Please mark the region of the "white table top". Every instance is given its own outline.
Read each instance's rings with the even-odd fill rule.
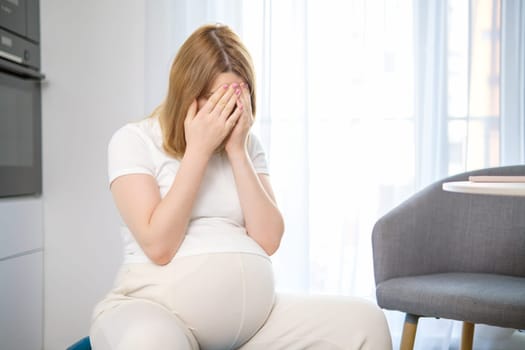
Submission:
[[[525,196],[525,183],[499,182],[481,182],[461,181],[456,182],[447,182],[442,185],[443,190],[453,192],[477,194],[495,195],[512,196]]]

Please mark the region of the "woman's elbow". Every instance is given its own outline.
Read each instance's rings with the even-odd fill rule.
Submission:
[[[268,255],[269,256],[273,255],[278,249],[280,245],[280,240],[274,240],[276,241],[265,244],[262,248]]]
[[[162,265],[167,265],[173,258],[174,254],[165,250],[163,251],[160,250],[156,251],[148,250],[150,251],[145,251],[146,256],[148,257],[150,261],[157,265],[164,266]]]
[[[262,246],[266,253],[270,256],[276,252],[280,246],[281,241],[284,231],[284,222],[281,220],[274,224],[273,228],[267,231],[266,238]]]
[[[168,248],[168,244],[156,244],[143,247],[143,251],[150,261],[157,265],[161,266],[166,265],[171,262],[176,253],[177,249]]]
[[[169,256],[163,256],[155,258],[155,260],[152,260],[153,263],[159,266],[164,266],[170,263],[173,257]]]
[[[142,236],[148,238],[138,241],[144,253],[153,264],[160,265],[165,265],[171,262],[171,261],[177,252],[182,243],[183,237],[181,238],[174,232],[163,233],[150,231],[148,233]]]

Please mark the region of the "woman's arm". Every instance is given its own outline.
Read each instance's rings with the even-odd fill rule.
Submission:
[[[169,263],[182,243],[194,202],[207,165],[208,159],[204,156],[187,152],[181,161],[180,166],[172,185],[165,197],[161,199],[157,182],[151,175],[138,174],[124,175],[114,180],[111,186],[112,195],[124,221],[149,259],[156,264],[163,265]]]
[[[210,158],[213,152],[230,132],[240,115],[240,111],[236,110],[232,113],[237,99],[235,88],[226,86],[217,90],[198,113],[196,100],[191,106],[185,121],[185,130],[187,142],[187,147],[172,185],[165,197],[161,199],[157,183],[151,175],[137,174],[126,175],[116,178],[111,185],[111,190],[118,209],[124,221],[149,259],[160,266],[169,263],[179,248],[184,238],[193,206]]]
[[[237,109],[243,112],[227,141],[225,148],[232,167],[242,210],[244,216],[247,233],[266,251],[268,255],[272,255],[278,249],[284,230],[284,222],[275,200],[268,175],[257,175],[247,150],[248,135],[253,122],[249,87],[245,84],[241,84],[242,91]]]
[[[275,203],[275,200],[268,175],[260,174],[258,175],[253,167],[251,160],[247,152],[241,152],[237,153],[228,153],[229,158],[233,171],[248,234],[265,250],[268,255],[272,255],[278,249],[284,230],[284,222],[281,214]]]

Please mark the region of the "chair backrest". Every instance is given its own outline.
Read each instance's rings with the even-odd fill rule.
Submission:
[[[468,180],[469,175],[525,175],[525,165],[520,165],[479,170],[456,175],[437,182],[420,191],[381,218],[375,225],[373,234],[374,254],[374,267],[377,283],[393,277],[445,272],[468,272],[493,273],[525,277],[525,197],[510,197],[453,193],[442,191],[442,182]],[[402,244],[404,251],[400,252],[392,247]]]

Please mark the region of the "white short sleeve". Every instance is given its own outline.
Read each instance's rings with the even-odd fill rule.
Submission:
[[[258,138],[252,133],[250,136],[248,146],[248,152],[255,170],[258,173],[265,174],[269,174],[268,166],[267,164],[266,155]]]
[[[141,134],[141,130],[130,124],[124,126],[115,132],[110,141],[108,147],[108,169],[109,183],[111,184],[113,180],[120,176],[128,174],[148,174],[154,176],[155,169],[150,150],[146,140]]]

